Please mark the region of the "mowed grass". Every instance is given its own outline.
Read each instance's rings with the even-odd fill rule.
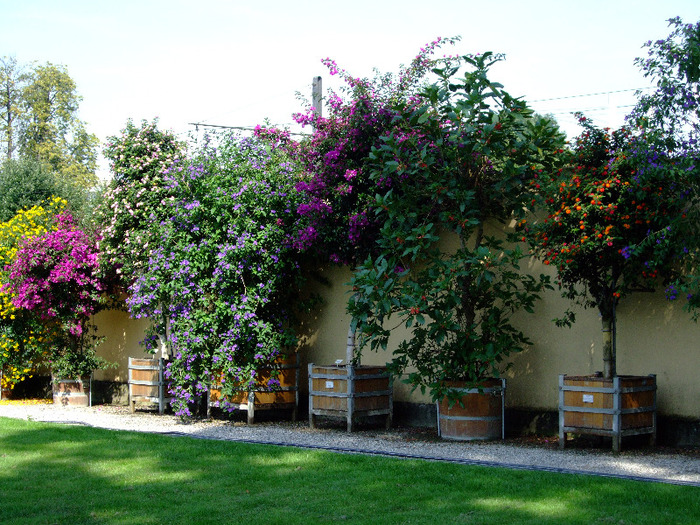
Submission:
[[[330,523],[405,524],[415,523],[446,524],[683,524],[700,523],[700,488],[595,477],[456,465],[426,461],[339,454],[286,447],[256,445],[80,427],[0,418],[0,524],[15,524],[305,524]]]

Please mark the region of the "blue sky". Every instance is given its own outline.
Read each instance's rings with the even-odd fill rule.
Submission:
[[[20,63],[48,61],[66,66],[83,98],[80,116],[101,140],[118,133],[130,117],[136,121],[158,117],[161,126],[183,135],[194,129],[191,122],[250,127],[267,119],[276,124],[291,123],[291,114],[302,109],[295,93],[310,95],[312,78],[321,74],[325,88],[338,86],[320,62],[328,56],[355,76],[370,76],[373,68],[390,72],[412,59],[423,45],[439,36],[462,36],[461,42],[448,53],[505,52],[506,61],[493,70],[493,79],[502,83],[511,94],[525,97],[537,111],[554,114],[571,137],[577,131],[569,112],[582,110],[601,125],[618,126],[633,100],[633,89],[650,86],[633,63],[645,41],[667,36],[667,18],[677,16],[694,23],[700,16],[697,0],[488,1],[456,0],[404,1],[358,0],[342,2],[307,0],[268,1],[164,0],[0,0],[0,56],[15,56]]]

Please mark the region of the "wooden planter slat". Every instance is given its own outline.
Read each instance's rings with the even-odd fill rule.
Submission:
[[[391,427],[393,416],[393,393],[391,379],[385,367],[367,366],[337,365],[324,366],[311,363],[308,365],[309,389],[309,423],[311,428],[315,428],[315,416],[322,416],[346,419],[348,433],[353,431],[354,422],[358,417],[386,415],[386,429]]]
[[[244,389],[238,390],[226,399],[227,403],[239,410],[247,410],[247,424],[254,424],[256,410],[270,410],[277,409],[291,410],[291,420],[296,422],[299,398],[299,369],[300,365],[299,356],[296,352],[293,356],[281,359],[271,368],[261,369],[259,373],[259,386],[253,389]],[[220,384],[211,386],[209,393],[208,407],[218,406],[223,398]],[[280,372],[276,377],[280,383],[280,389],[271,389],[266,386],[273,370]]]
[[[617,376],[609,380],[594,376],[573,376],[559,375],[559,438],[560,448],[565,448],[566,433],[588,434],[613,437],[612,449],[616,452],[620,451],[622,438],[626,436],[649,434],[652,446],[656,438],[656,376]]]
[[[162,358],[157,359],[153,358],[136,358],[128,357],[128,366],[129,404],[132,413],[135,412],[136,402],[145,402],[158,404],[160,415],[164,412],[166,403],[172,398],[166,397],[167,386],[163,379],[164,361]]]

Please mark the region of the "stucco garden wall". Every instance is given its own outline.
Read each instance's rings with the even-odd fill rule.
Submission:
[[[98,335],[106,337],[98,351],[100,355],[109,361],[117,363],[117,368],[95,371],[94,378],[98,381],[109,381],[123,383],[128,382],[128,357],[150,357],[139,343],[145,337],[145,330],[148,325],[148,321],[141,319],[132,319],[127,312],[118,310],[107,310],[95,315],[95,321],[98,327]]]
[[[618,308],[618,374],[657,374],[659,414],[700,419],[700,382],[696,379],[700,368],[700,328],[681,307],[680,303],[667,302],[662,292],[637,294],[625,299]],[[534,314],[523,313],[516,316],[516,322],[534,343],[530,348],[512,359],[513,366],[505,372],[508,382],[506,401],[509,407],[553,411],[558,407],[558,374],[590,374],[602,369],[602,338],[597,310],[580,310],[573,328],[557,328],[551,320],[564,311],[568,304],[556,290],[547,292],[537,305]],[[323,298],[324,302],[320,309],[306,321],[300,346],[302,369],[300,386],[303,393],[307,389],[305,369],[308,363],[332,364],[338,359],[345,359],[345,346],[350,318],[345,310],[350,288],[346,285],[352,275],[349,268],[327,267],[318,271],[327,283],[315,283],[311,285]],[[96,380],[127,383],[127,357],[142,357],[147,355],[139,344],[147,324],[145,320],[133,320],[123,311],[106,311],[96,317],[100,332],[106,339],[100,350],[101,355],[119,364],[118,368],[95,372]],[[399,380],[394,385],[395,401],[420,404],[431,403],[429,396],[413,391]],[[383,365],[390,359],[390,352],[378,353],[366,350],[362,357],[362,364]],[[539,274],[550,269],[532,261],[527,270]],[[401,331],[390,340],[390,346],[397,347]]]
[[[680,303],[669,303],[661,292],[637,294],[625,299],[618,310],[618,330],[617,351],[618,373],[636,375],[657,374],[659,414],[700,419],[700,383],[696,380],[700,365],[700,328],[681,307]],[[523,313],[516,316],[516,323],[534,343],[530,348],[512,359],[513,366],[504,373],[508,380],[507,406],[553,411],[558,409],[558,374],[589,374],[603,369],[601,324],[596,310],[578,310],[576,322],[572,328],[559,328],[551,321],[567,308],[568,304],[555,289],[546,293],[536,307],[534,314]],[[349,268],[328,267],[321,273],[328,281],[327,285],[317,285],[316,289],[324,298],[323,307],[307,327],[307,335],[301,347],[302,363],[332,364],[337,359],[345,359],[345,345],[350,317],[344,310],[350,289],[346,285],[351,275]],[[398,380],[395,384],[395,401],[415,403],[430,403],[430,397],[411,391]],[[362,357],[362,364],[384,364],[391,355],[366,350]],[[534,262],[528,269],[538,274],[550,269]],[[392,341],[395,347],[399,340],[397,336]]]

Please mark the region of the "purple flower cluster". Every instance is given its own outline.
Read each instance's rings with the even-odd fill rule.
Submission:
[[[155,225],[158,244],[150,253],[146,267],[131,286],[127,304],[133,316],[151,318],[155,331],[164,332],[167,322],[173,355],[168,371],[176,412],[184,416],[190,416],[193,402],[203,397],[209,385],[221,382],[226,393],[256,382],[257,369],[273,361],[284,348],[295,344],[289,296],[295,293],[299,270],[287,233],[293,225],[299,194],[294,191],[298,168],[278,146],[267,147],[258,139],[225,136],[210,141],[183,166],[166,174],[165,182],[174,198],[167,203],[166,218]]]

